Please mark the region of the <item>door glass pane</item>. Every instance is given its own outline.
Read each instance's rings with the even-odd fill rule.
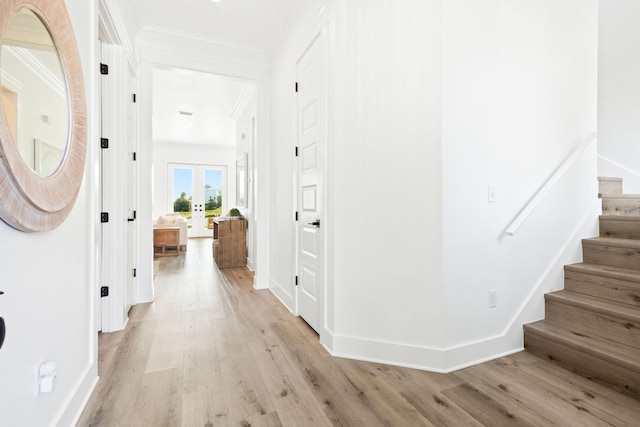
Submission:
[[[222,170],[216,169],[206,169],[205,172],[204,196],[205,204],[205,216],[208,218],[220,216],[222,211]]]
[[[187,220],[189,229],[192,225],[192,208],[193,170],[190,168],[174,168],[173,179],[173,201],[174,199],[173,208],[174,212],[180,213]]]

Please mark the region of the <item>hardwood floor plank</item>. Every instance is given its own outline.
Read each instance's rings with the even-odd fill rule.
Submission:
[[[163,427],[180,427],[182,418],[182,374],[181,369],[170,369],[166,370],[148,373],[143,375],[139,393],[136,395],[134,409],[135,413],[135,418],[123,420],[121,426],[130,421],[132,426],[141,425],[135,423],[134,419],[144,420],[145,425]]]
[[[205,390],[211,390],[220,393],[224,388],[222,373],[214,332],[216,319],[206,310],[191,310],[185,314],[185,331],[183,361],[183,392],[187,394]]]
[[[184,394],[182,398],[182,427],[199,427],[208,426],[225,427],[233,425],[229,422],[226,400],[224,393],[205,389],[200,391]]]
[[[521,413],[513,413],[510,408],[506,407],[490,397],[471,384],[466,383],[444,391],[443,394],[474,418],[484,425],[493,426],[531,426],[535,425],[524,420]]]
[[[472,426],[477,427],[483,425],[441,393],[423,388],[416,388],[399,393],[403,398],[425,417],[432,425],[440,427],[453,426]]]
[[[269,290],[254,290],[252,274],[244,268],[218,270],[213,264],[209,239],[190,240],[187,253],[176,257],[165,257],[154,262],[156,293],[154,303],[133,306],[126,331],[101,335],[99,341],[100,380],[79,421],[78,426],[155,426],[197,427],[226,426],[356,426],[508,426],[527,425],[634,426],[640,419],[640,402],[524,352],[449,374],[439,374],[379,364],[332,357],[319,342],[318,335],[301,319],[291,315]]]
[[[298,372],[290,358],[286,356],[279,342],[275,345],[272,341],[262,340],[264,341],[251,343],[251,353],[255,356],[256,364],[269,393],[272,401],[277,409],[278,413],[287,413],[287,417],[282,420],[284,425],[299,426],[331,426],[329,419],[320,408],[309,386]]]

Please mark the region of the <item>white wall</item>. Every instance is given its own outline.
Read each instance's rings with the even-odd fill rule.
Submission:
[[[608,0],[600,2],[599,37],[598,116],[599,152],[599,175],[606,176],[620,177],[624,179],[624,192],[636,194],[640,193],[640,115],[640,28],[636,19],[640,14],[640,3],[633,0]]]
[[[501,341],[496,340],[488,350],[477,343],[504,334],[514,317],[519,315],[531,292],[538,287],[547,290],[562,288],[562,263],[556,260],[566,242],[571,242],[571,253],[560,258],[568,262],[580,260],[579,238],[595,235],[597,192],[594,147],[587,151],[514,237],[506,237],[503,232],[519,212],[575,147],[596,131],[597,79],[597,1],[570,0],[520,1],[492,1],[457,0],[443,2],[443,201],[444,223],[443,269],[445,346],[457,348],[470,361],[521,348],[521,322],[514,325],[513,334]],[[524,322],[543,318],[542,299],[539,295],[530,302],[538,308]],[[497,290],[498,307],[488,308],[488,290]],[[488,203],[488,186],[496,186],[498,203]],[[588,226],[574,235],[589,211]],[[550,277],[545,277],[546,268],[551,268]]]
[[[74,208],[65,222],[55,230],[44,233],[20,233],[0,222],[0,256],[2,268],[2,282],[0,287],[5,293],[0,299],[0,315],[4,317],[7,324],[7,338],[0,354],[0,421],[3,425],[24,426],[71,425],[81,409],[97,376],[96,334],[93,314],[95,279],[94,263],[96,218],[96,178],[93,174],[93,166],[96,160],[95,144],[88,144],[89,150],[84,182]],[[97,11],[94,3],[83,0],[67,0],[84,70],[89,116],[88,141],[97,141],[95,76],[93,72],[96,62],[95,41],[97,37]],[[44,361],[57,361],[58,373],[54,391],[49,394],[36,396],[37,367]]]
[[[294,188],[295,166],[294,148],[296,144],[295,99],[296,63],[308,45],[309,46],[319,31],[316,18],[318,13],[325,4],[326,0],[313,0],[296,10],[295,17],[291,20],[293,24],[279,49],[274,52],[271,59],[270,82],[270,147],[270,208],[271,212],[270,233],[273,237],[270,241],[270,268],[269,287],[291,311],[295,310],[295,230],[294,215],[295,209]]]
[[[491,0],[363,1],[329,2],[329,90],[328,193],[327,324],[331,337],[324,343],[337,355],[444,371],[522,349],[522,323],[543,316],[543,292],[562,286],[562,264],[580,259],[580,238],[595,234],[597,213],[596,146],[589,143],[514,237],[506,238],[503,231],[563,161],[596,130],[597,44],[597,2],[572,0],[531,2]],[[294,209],[291,151],[295,141],[294,99],[290,89],[295,77],[295,46],[304,43],[304,32],[291,34],[272,62],[272,236],[272,250],[271,281],[273,290],[285,303],[292,288],[293,255],[283,257],[295,246],[291,214]],[[487,309],[489,289],[498,290],[498,308]],[[498,188],[498,204],[487,203],[487,186]]]
[[[329,115],[329,222],[333,224],[329,246],[329,281],[335,289],[335,319],[334,352],[348,356],[416,366],[436,364],[437,354],[429,353],[429,348],[440,346],[442,339],[442,315],[441,292],[442,270],[441,98],[440,79],[441,52],[440,1],[376,1],[333,2],[331,17]]]
[[[246,99],[244,107],[238,114],[236,120],[236,161],[242,157],[246,152],[247,158],[247,163],[245,166],[245,172],[247,179],[247,187],[246,192],[247,204],[247,208],[239,208],[249,223],[249,227],[247,231],[247,265],[251,270],[255,270],[256,253],[257,249],[256,245],[255,220],[255,201],[254,178],[256,173],[255,168],[255,144],[258,142],[254,140],[256,136],[254,126],[256,122],[257,110],[257,97],[255,86],[247,86],[247,91],[244,95]],[[229,190],[235,192],[235,187]],[[235,185],[241,185],[237,181]]]
[[[153,219],[170,211],[173,200],[172,195],[168,194],[169,183],[168,168],[168,163],[200,164],[205,165],[226,166],[227,170],[226,177],[226,185],[223,203],[224,209],[228,210],[235,205],[235,167],[236,155],[234,146],[212,146],[200,144],[160,142],[155,142],[153,148]]]
[[[48,69],[52,75],[60,78],[44,77],[34,67],[39,65],[45,67],[53,62],[54,52],[40,52],[27,49],[28,54],[34,58],[33,62],[26,58],[26,54],[14,48],[3,48],[2,67],[3,79],[3,85],[8,87],[17,94],[17,141],[18,149],[22,157],[32,169],[37,170],[34,158],[34,139],[37,139],[61,151],[55,158],[61,162],[69,125],[68,106],[61,67]],[[50,62],[45,62],[48,58]]]

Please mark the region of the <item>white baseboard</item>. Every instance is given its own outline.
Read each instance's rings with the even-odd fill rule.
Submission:
[[[293,296],[289,293],[275,280],[271,277],[269,288],[271,291],[282,303],[290,312],[294,313],[295,309],[295,302]]]
[[[255,276],[254,274],[254,288],[259,290],[264,289],[268,289],[269,287],[269,279],[267,276],[261,275],[256,274]]]
[[[74,392],[70,395],[56,420],[50,425],[60,427],[71,427],[76,425],[89,399],[99,380],[96,364],[92,364],[86,369],[85,373],[74,388]]]
[[[342,335],[326,331],[321,337],[321,342],[330,353],[334,356],[443,373],[451,372],[518,352],[523,350],[523,324],[535,321],[544,317],[544,294],[552,290],[550,284],[558,282],[563,272],[563,265],[576,261],[572,258],[573,244],[583,236],[595,235],[590,219],[597,218],[599,202],[597,199],[581,219],[549,265],[533,286],[531,290],[509,322],[505,326],[501,333],[471,342],[462,343],[447,347],[437,348],[397,342],[390,342],[362,337]]]

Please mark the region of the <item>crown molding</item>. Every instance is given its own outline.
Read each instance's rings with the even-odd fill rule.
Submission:
[[[244,112],[245,108],[254,96],[255,90],[255,85],[251,83],[246,83],[243,87],[242,91],[236,103],[233,108],[232,112],[230,116],[232,120],[237,121],[242,113]]]
[[[17,59],[35,75],[37,76],[59,95],[64,98],[68,97],[65,82],[56,76],[29,51],[29,49],[6,46],[3,48]]]

